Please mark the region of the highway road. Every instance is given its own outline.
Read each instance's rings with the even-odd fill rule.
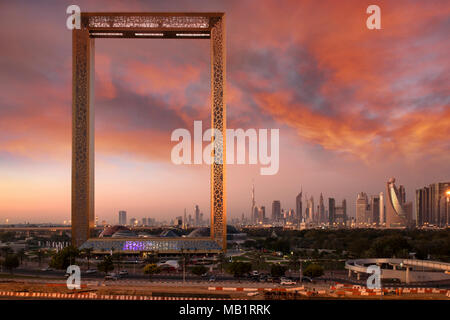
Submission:
[[[262,287],[260,286],[268,287],[279,286],[279,283],[274,283],[260,282],[246,278],[237,279],[229,275],[214,275],[215,281],[209,283],[209,277],[202,277],[186,274],[185,281],[193,285],[206,285],[215,286],[236,284],[249,286]],[[106,283],[135,283],[148,284],[152,282],[159,283],[179,283],[183,281],[183,273],[167,274],[161,274],[153,275],[149,282],[149,276],[141,273],[134,274],[128,270],[130,274],[125,276],[118,280],[114,281],[106,281]],[[14,276],[23,276],[36,278],[36,280],[41,279],[58,280],[65,281],[65,271],[59,270],[47,271],[43,271],[39,269],[19,268],[14,271]],[[336,276],[317,279],[313,284],[303,281],[302,285],[325,286],[329,286],[331,282],[347,283],[352,284],[365,285],[365,280],[349,279],[342,275],[334,273]],[[385,284],[386,287],[432,287],[437,288],[450,289],[450,283],[444,283],[428,282],[429,283],[397,284]],[[104,282],[105,273],[86,274],[82,270],[82,282],[87,282],[98,281]],[[3,273],[4,277],[8,277],[8,273]]]

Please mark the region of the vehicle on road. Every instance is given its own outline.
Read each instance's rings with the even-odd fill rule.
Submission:
[[[213,276],[212,275],[209,279],[209,282],[215,282],[216,280],[217,279]]]
[[[54,268],[48,267],[44,268],[40,270],[46,272],[49,271],[54,271]]]
[[[251,296],[255,296],[261,293],[257,292],[250,292],[246,295]]]
[[[89,269],[84,272],[87,274],[93,274],[97,272],[97,270],[95,269]]]
[[[281,278],[280,280],[280,284],[283,285],[292,285],[296,284],[296,282],[288,278]]]
[[[119,278],[119,276],[118,275],[114,273],[109,273],[111,274],[107,274],[105,277],[105,280],[118,280]]]
[[[301,279],[302,282],[312,282],[313,281],[312,278],[305,276],[304,275]]]
[[[250,281],[259,281],[259,276],[251,274],[248,274],[246,277],[247,280]]]
[[[128,271],[127,270],[123,270],[119,272],[119,276],[124,276],[128,275]]]

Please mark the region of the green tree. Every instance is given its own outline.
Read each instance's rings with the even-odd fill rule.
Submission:
[[[304,269],[303,274],[305,276],[307,276],[313,278],[322,276],[324,274],[324,270],[323,267],[317,264],[313,263],[311,263]]]
[[[291,249],[291,245],[287,239],[283,239],[285,240],[279,240],[274,243],[273,248],[276,251],[280,251],[284,253],[288,253]]]
[[[64,248],[57,253],[52,256],[49,266],[54,268],[56,269],[60,269],[65,270],[68,266],[76,263],[76,258],[79,256],[80,252],[75,246],[69,246]]]
[[[399,234],[377,238],[374,242],[371,248],[372,248],[378,257],[382,258],[384,257],[388,258],[395,257],[399,257],[403,255],[406,250],[410,250],[410,246],[406,238]]]
[[[284,276],[284,275],[286,271],[286,267],[282,265],[278,264],[272,264],[270,272],[273,277],[279,277]]]
[[[114,266],[113,262],[112,257],[111,255],[105,255],[100,263],[98,263],[97,268],[100,272],[104,272],[106,274],[111,271],[114,270]]]
[[[154,274],[157,274],[161,272],[161,268],[154,263],[150,264],[147,264],[143,269],[144,274],[148,274],[149,275],[149,279],[151,279]]]
[[[12,273],[13,273],[13,270],[19,266],[19,259],[17,255],[13,254],[9,254],[4,258],[3,263],[2,261],[4,267]]]
[[[257,248],[258,246],[258,242],[253,239],[247,239],[249,240],[245,240],[245,242],[241,245],[245,248],[250,249]]]
[[[241,262],[237,261],[239,262],[233,262],[227,265],[227,271],[233,275],[234,277],[239,278],[248,273],[251,271],[252,267],[251,263],[245,262]]]
[[[196,265],[198,266],[194,266],[191,270],[191,272],[195,275],[200,276],[206,273],[208,270],[205,266],[201,265]]]
[[[254,269],[259,271],[265,268],[265,259],[263,255],[260,251],[256,251],[249,255],[250,261],[251,259],[252,266]]]
[[[5,258],[9,255],[13,253],[13,251],[9,246],[5,246],[0,248],[0,252],[1,256]]]
[[[9,232],[0,232],[0,242],[10,242],[14,240],[15,238],[15,232],[11,232],[7,231]]]

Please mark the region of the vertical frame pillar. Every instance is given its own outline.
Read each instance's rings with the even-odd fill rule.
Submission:
[[[72,42],[73,71],[72,88],[72,202],[71,215],[72,245],[79,247],[91,236],[94,226],[95,215],[94,214],[94,110],[93,106],[94,94],[94,39],[90,39],[88,28],[73,29]]]
[[[214,146],[213,150],[214,154],[214,160],[211,166],[211,237],[220,244],[224,252],[226,249],[227,241],[226,208],[226,104],[225,100],[226,70],[225,15],[219,17],[215,17],[210,19],[211,27],[211,91],[211,113],[212,128],[221,132],[221,136],[217,137],[213,135]]]

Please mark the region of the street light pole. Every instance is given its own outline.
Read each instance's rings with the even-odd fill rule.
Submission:
[[[449,204],[450,200],[450,190],[447,190],[446,193],[446,227],[450,226],[449,225],[449,210],[450,202]]]
[[[302,261],[303,260],[299,259],[300,263],[299,276],[299,282],[302,283]]]
[[[185,283],[185,279],[186,275],[185,273],[186,265],[185,267],[186,263],[186,258],[183,254],[183,283]]]

